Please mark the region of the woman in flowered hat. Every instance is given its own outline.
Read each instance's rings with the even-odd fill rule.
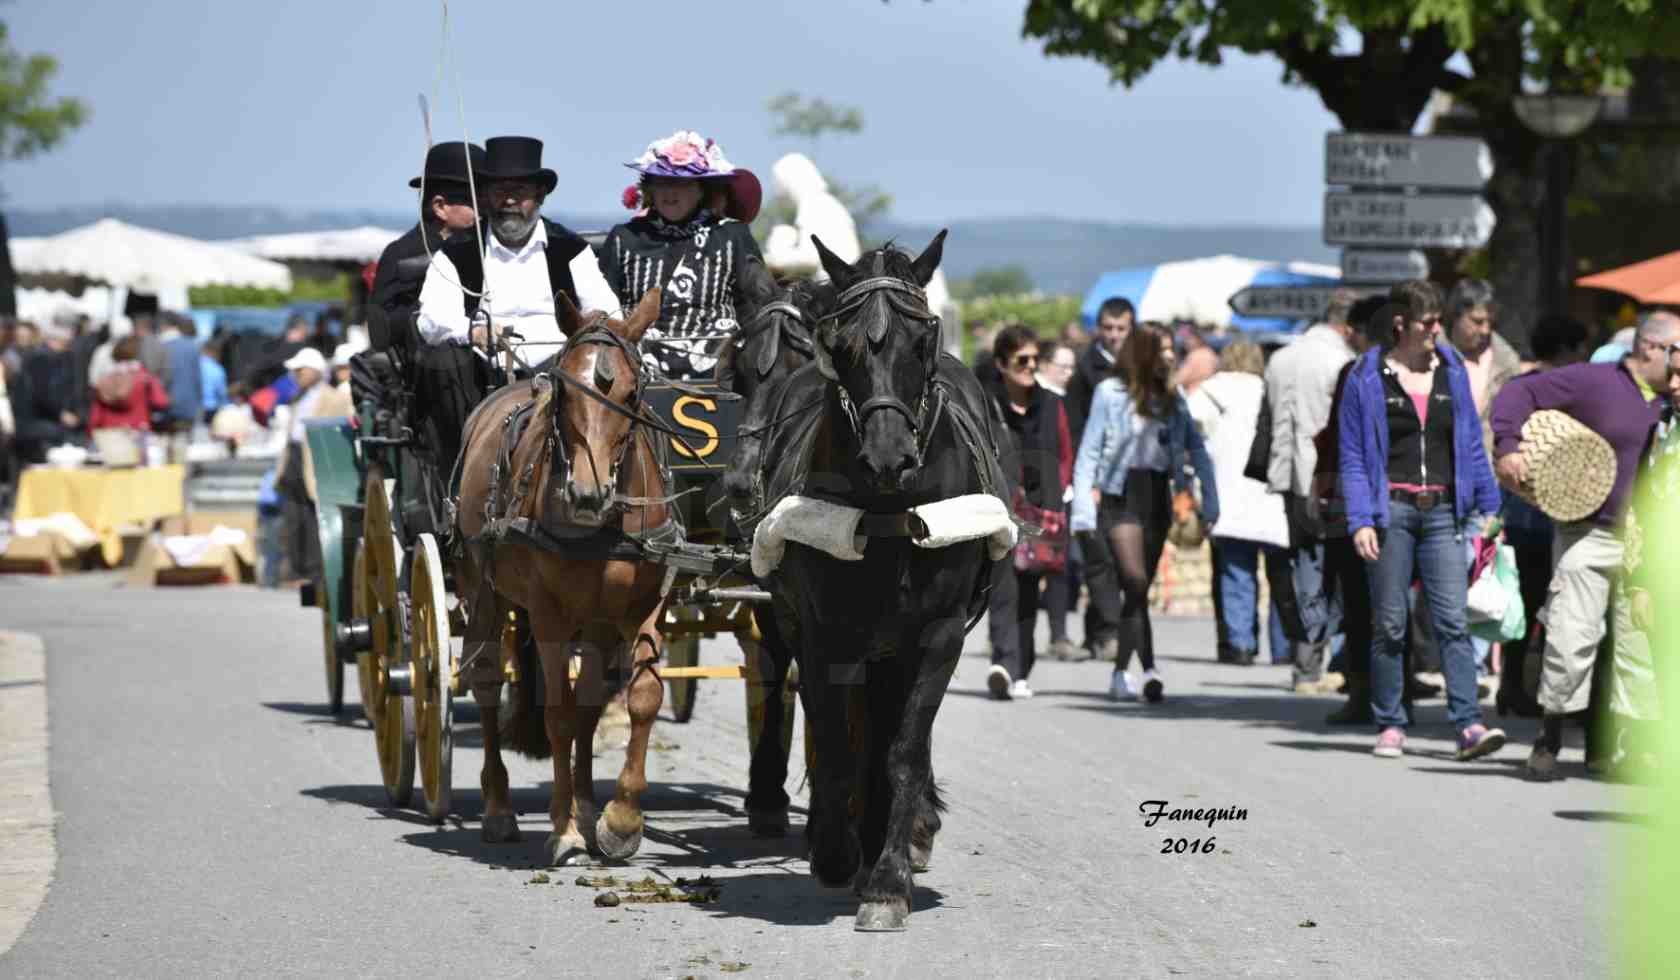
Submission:
[[[611,231],[599,253],[601,269],[625,309],[631,308],[650,287],[659,286],[663,294],[661,318],[644,339],[645,356],[674,379],[710,377],[724,338],[737,330],[738,277],[747,259],[762,257],[748,226],[761,206],[762,186],[750,171],[731,165],[716,142],[690,131],[681,131],[651,144],[629,167],[641,175],[639,182],[625,189],[623,204],[639,214]]]

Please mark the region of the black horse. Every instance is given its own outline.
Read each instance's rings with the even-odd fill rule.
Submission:
[[[721,386],[744,397],[745,416],[723,487],[739,531],[750,536],[753,524],[745,521],[753,480],[739,475],[757,473],[768,415],[754,413],[766,390],[780,385],[798,368],[812,362],[814,355],[811,325],[835,294],[828,284],[802,282],[786,288],[778,286],[762,262],[750,257],[741,271],[743,325],[733,341],[720,350],[715,377]],[[764,707],[759,739],[752,745],[746,808],[750,830],[761,836],[780,836],[788,830],[787,753],[780,735],[791,719],[785,716],[782,694],[794,656],[794,647],[784,637],[774,617],[765,610],[754,617],[762,638],[757,651],[748,650],[748,697]]]
[[[940,821],[931,765],[931,729],[969,627],[983,607],[992,566],[984,541],[969,541],[934,550],[913,545],[909,507],[976,493],[1003,494],[993,416],[979,383],[960,362],[941,353],[939,321],[927,308],[921,291],[941,261],[944,232],[916,259],[891,246],[868,252],[852,267],[815,243],[837,295],[815,334],[814,363],[761,393],[775,426],[761,452],[768,500],[793,492],[866,511],[864,533],[872,535],[861,560],[847,561],[793,542],[768,581],[777,623],[798,646],[802,697],[816,737],[808,830],[812,872],[827,886],[852,884],[862,899],[855,926],[861,930],[900,930],[907,925],[916,857],[924,857]],[[818,408],[796,423],[790,413],[814,401]]]

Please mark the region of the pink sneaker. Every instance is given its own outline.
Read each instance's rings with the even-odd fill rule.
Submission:
[[[1456,758],[1460,761],[1468,761],[1489,755],[1499,750],[1506,743],[1506,733],[1500,729],[1488,729],[1485,725],[1478,723],[1461,732],[1458,742],[1458,750]]]
[[[1405,735],[1404,730],[1398,727],[1391,726],[1382,730],[1372,751],[1373,755],[1384,758],[1402,758],[1405,742]]]

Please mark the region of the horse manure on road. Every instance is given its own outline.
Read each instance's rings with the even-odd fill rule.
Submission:
[[[534,874],[525,884],[546,884],[551,882],[550,876],[543,872],[539,871]]]
[[[620,881],[615,877],[610,875],[594,877],[580,875],[575,881],[576,885],[581,887],[608,888],[620,886]]]
[[[621,902],[620,896],[616,892],[610,891],[606,891],[596,895],[594,901],[595,906],[599,907],[610,908],[619,906]]]

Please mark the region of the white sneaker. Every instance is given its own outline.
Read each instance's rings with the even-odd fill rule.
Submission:
[[[1010,686],[1009,692],[1011,699],[1031,699],[1035,694],[1024,679],[1015,680]]]
[[[1108,695],[1110,699],[1116,701],[1135,700],[1137,695],[1127,672],[1117,669],[1112,672]]]
[[[1009,673],[1006,668],[1001,665],[992,665],[987,676],[987,686],[991,696],[995,700],[1009,700],[1011,696],[1012,681]]]

